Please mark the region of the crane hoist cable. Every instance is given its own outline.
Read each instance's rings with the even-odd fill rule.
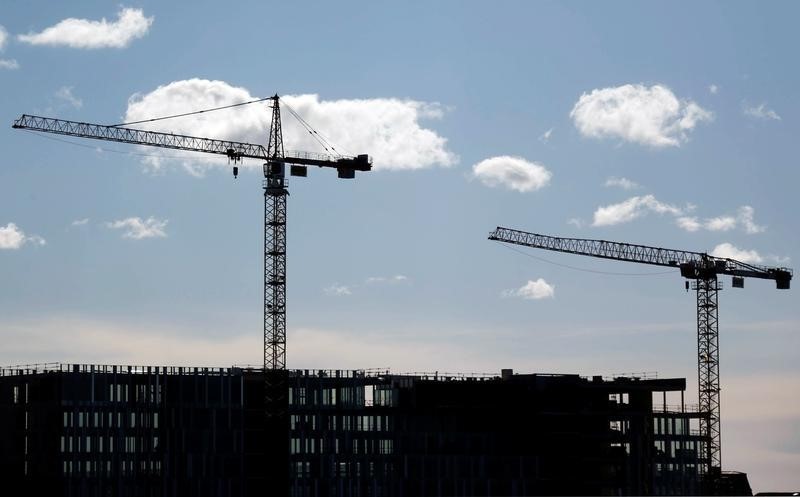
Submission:
[[[290,113],[319,144],[324,148],[326,152],[332,152],[338,155],[343,155],[337,151],[335,146],[331,143],[332,142],[315,129],[298,113],[282,99],[281,100],[282,106],[291,112]]]
[[[274,97],[265,97],[249,101],[237,103],[218,107],[199,110],[178,114],[159,117],[130,122],[126,122],[110,125],[110,127],[117,127],[152,122],[169,119],[216,111],[261,102],[272,99]]]

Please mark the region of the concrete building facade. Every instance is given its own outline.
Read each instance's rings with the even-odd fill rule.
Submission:
[[[284,440],[264,440],[263,370],[248,368],[211,368],[50,364],[0,369],[0,474],[13,487],[26,488],[26,493],[73,496],[243,496],[267,494],[271,483],[264,478],[264,444],[286,444],[291,496],[598,495],[659,495],[704,493],[703,482],[708,462],[701,457],[706,439],[697,431],[702,414],[683,404],[684,379],[607,378],[572,375],[514,374],[508,369],[497,375],[397,374],[384,371],[307,370],[290,372],[289,422]]]

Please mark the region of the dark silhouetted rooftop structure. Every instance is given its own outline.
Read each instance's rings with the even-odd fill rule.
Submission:
[[[243,367],[211,368],[47,364],[0,369],[0,469],[6,488],[24,488],[30,495],[67,496],[269,496],[270,482],[265,479],[265,444],[284,443],[290,459],[289,473],[292,496],[577,495],[660,495],[705,493],[702,485],[709,462],[701,457],[706,439],[699,432],[699,419],[706,415],[683,404],[684,379],[611,378],[537,374],[463,375],[431,373],[394,374],[388,371],[290,370],[290,431],[284,440],[264,440],[263,370]]]

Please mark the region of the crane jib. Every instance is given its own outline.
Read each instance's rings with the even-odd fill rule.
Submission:
[[[775,280],[778,289],[789,289],[793,273],[791,269],[755,265],[732,259],[717,257],[704,253],[670,249],[602,240],[558,237],[526,232],[502,227],[498,227],[490,234],[489,239],[534,248],[614,260],[679,268],[682,276],[691,279],[708,279],[720,274],[725,274],[740,278],[746,277]]]
[[[267,150],[263,145],[169,133],[72,121],[24,114],[13,123],[13,128],[124,143],[196,152],[224,155],[235,161],[245,158],[267,160],[268,156]],[[368,155],[348,156],[341,156],[304,152],[291,152],[282,158],[282,162],[289,164],[311,165],[335,168],[341,171],[371,171],[371,161]]]

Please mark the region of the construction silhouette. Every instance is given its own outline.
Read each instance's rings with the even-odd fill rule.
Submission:
[[[791,269],[755,265],[727,258],[715,257],[705,253],[692,252],[601,240],[555,237],[500,227],[490,234],[489,239],[528,247],[587,256],[652,265],[679,268],[681,276],[687,279],[685,287],[688,291],[690,279],[697,298],[697,344],[699,406],[701,411],[710,413],[708,420],[701,419],[701,430],[710,440],[705,450],[710,472],[717,473],[721,472],[720,384],[719,373],[719,360],[718,293],[722,287],[717,275],[731,275],[733,288],[744,288],[744,277],[775,280],[777,289],[789,289],[793,273]]]
[[[284,150],[281,121],[280,99],[277,94],[271,97],[232,105],[133,122],[125,125],[138,124],[208,112],[267,100],[271,102],[272,113],[267,148],[262,145],[127,128],[122,125],[109,126],[28,115],[23,115],[13,123],[13,128],[108,141],[222,155],[232,161],[234,178],[238,176],[238,163],[245,158],[263,159],[264,220],[263,331],[264,402],[266,419],[265,440],[273,441],[267,445],[274,448],[266,456],[265,466],[272,480],[280,483],[280,488],[288,488],[288,478],[285,469],[288,465],[288,388],[286,366],[286,244],[287,200],[286,165],[290,165],[290,176],[306,177],[308,165],[336,169],[339,178],[353,179],[356,171],[371,171],[371,160],[366,154],[353,157],[305,152],[291,152],[287,155]],[[309,133],[319,135],[302,118],[292,111]],[[273,443],[282,439],[285,443]]]
[[[276,95],[252,101],[115,125],[103,125],[24,115],[13,123],[17,129],[226,156],[237,178],[242,159],[262,159],[264,180],[263,369],[243,367],[212,368],[86,364],[41,364],[0,368],[0,474],[9,475],[8,483],[54,495],[250,495],[337,496],[596,494],[688,494],[750,492],[746,475],[721,471],[718,328],[718,275],[732,275],[734,287],[743,287],[745,277],[775,280],[778,289],[789,289],[792,270],[766,267],[700,253],[596,240],[553,237],[498,227],[488,238],[522,246],[679,269],[697,292],[699,407],[684,404],[685,379],[634,375],[611,378],[556,374],[516,374],[510,369],[487,375],[424,373],[394,374],[387,371],[306,370],[293,372],[286,369],[286,272],[287,174],[305,178],[308,166],[335,168],[339,178],[349,179],[373,166],[368,155],[342,156],[290,107],[284,105],[327,153],[285,152],[283,143],[280,98]],[[267,146],[137,129],[129,126],[267,101],[272,105]]]

